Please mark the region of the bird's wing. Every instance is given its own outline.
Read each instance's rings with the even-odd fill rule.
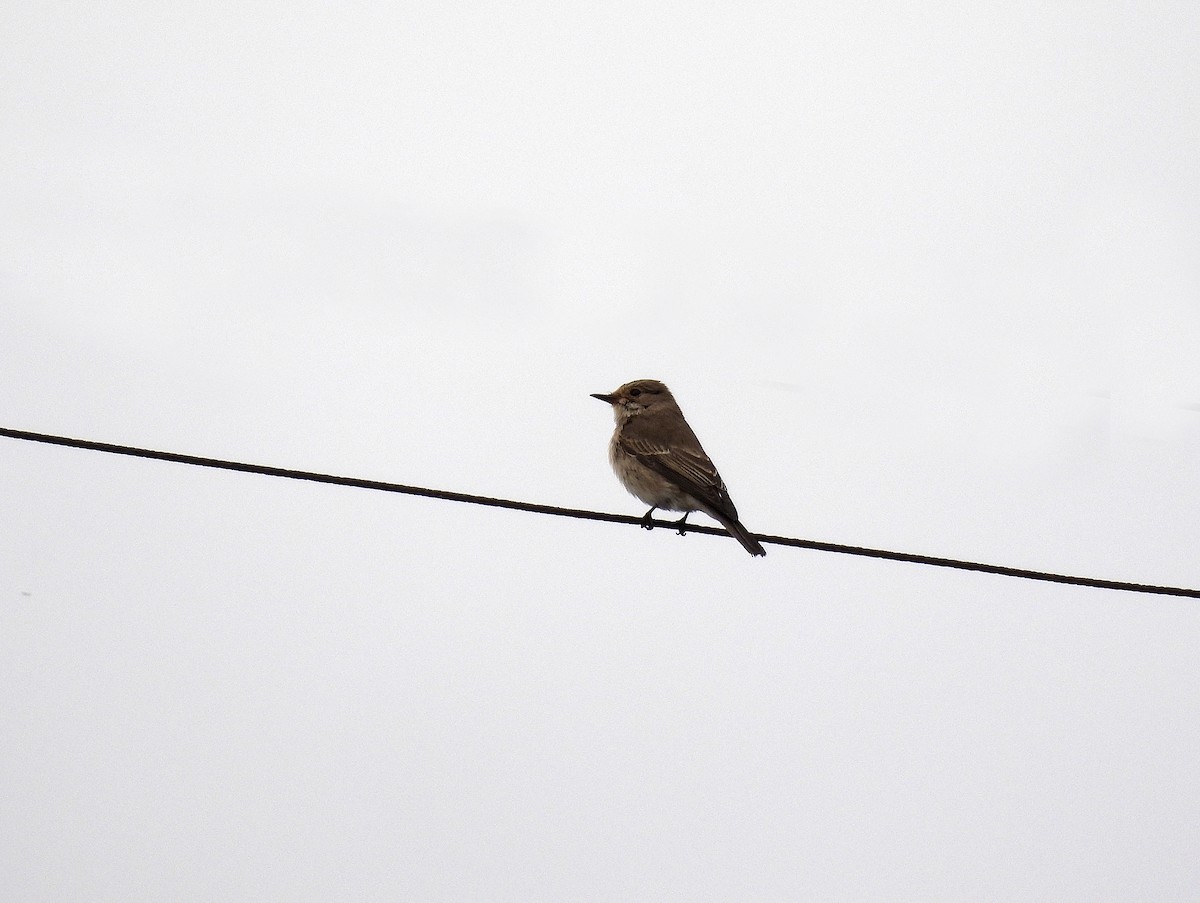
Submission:
[[[658,442],[635,436],[624,435],[618,440],[621,447],[644,465],[677,485],[695,499],[736,520],[737,513],[723,481],[713,463],[702,448],[683,448],[678,445]]]

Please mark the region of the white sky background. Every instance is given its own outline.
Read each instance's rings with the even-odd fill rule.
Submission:
[[[273,7],[207,3],[12,6],[0,37],[0,426],[639,515],[607,468],[610,413],[587,395],[642,376],[671,384],[752,530],[1126,580],[1200,586],[1200,14],[1194,4],[691,8],[643,2],[587,13],[559,3],[506,9],[438,4]],[[1200,892],[1200,606],[1194,601],[1070,588],[778,548],[755,561],[729,540],[566,520],[57,449],[0,439],[0,830],[0,880],[13,900],[1194,900]]]

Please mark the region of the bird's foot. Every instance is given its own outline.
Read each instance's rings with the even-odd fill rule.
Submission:
[[[691,513],[687,511],[679,521],[674,522],[674,524],[678,529],[678,535],[682,536],[686,535],[687,529],[687,517]]]
[[[654,525],[652,519],[653,512],[657,509],[651,507],[641,519],[641,527],[646,530],[650,530],[654,529]]]

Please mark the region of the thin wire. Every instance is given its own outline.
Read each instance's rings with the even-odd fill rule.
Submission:
[[[638,517],[547,505],[350,477],[239,462],[24,431],[0,427],[0,436],[14,439],[196,466],[402,494],[588,520],[644,526],[644,520]],[[1094,588],[1192,598],[1200,598],[1200,589],[1194,589],[1083,577],[955,559],[771,535],[756,535],[763,543],[888,560]],[[723,528],[687,524],[686,532],[728,536]],[[667,528],[677,527],[674,522],[655,519],[651,524]]]

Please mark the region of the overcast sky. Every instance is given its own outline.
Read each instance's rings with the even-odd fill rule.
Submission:
[[[640,516],[607,467],[611,412],[587,395],[642,377],[670,384],[752,531],[1138,582],[1200,587],[1200,14],[1195,4],[611,4],[595,12],[565,4],[9,3],[0,55],[0,426]],[[757,560],[729,541],[185,467],[0,438],[0,882],[10,900],[796,901],[1193,901],[1200,897],[1200,606],[1193,600],[1066,587],[772,546]]]

